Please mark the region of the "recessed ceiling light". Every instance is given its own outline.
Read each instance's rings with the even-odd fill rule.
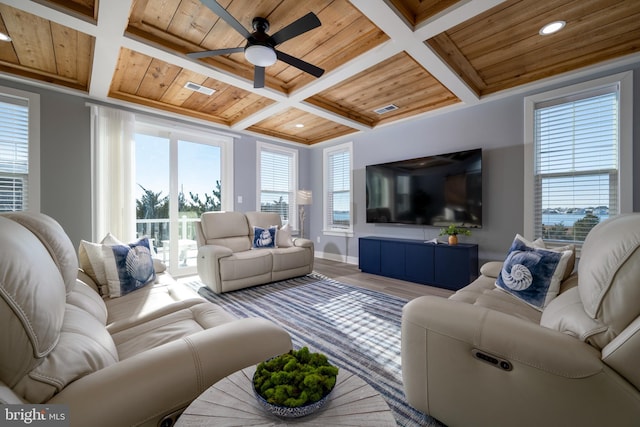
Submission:
[[[10,36],[4,33],[0,32],[0,41],[10,42],[12,40]]]
[[[545,25],[539,30],[539,34],[542,35],[549,35],[555,33],[559,31],[563,28],[565,27],[566,23],[565,21],[555,21]]]
[[[300,123],[294,125],[296,126],[294,127],[299,128],[303,128],[304,126],[304,124]]]

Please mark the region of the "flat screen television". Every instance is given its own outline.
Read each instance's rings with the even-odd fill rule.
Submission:
[[[391,223],[446,227],[451,224],[472,228],[482,227],[482,149],[470,150],[366,166],[366,215],[367,223]]]

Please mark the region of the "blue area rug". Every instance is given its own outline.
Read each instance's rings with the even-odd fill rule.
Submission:
[[[282,326],[290,333],[295,349],[306,345],[312,351],[325,353],[332,363],[358,375],[376,389],[386,400],[393,412],[398,424],[402,426],[443,426],[439,422],[422,413],[415,410],[406,403],[402,384],[400,348],[401,344],[401,311],[407,300],[393,296],[341,283],[315,274],[303,277],[217,295],[199,282],[186,283],[207,299],[221,306],[238,317],[262,317]]]

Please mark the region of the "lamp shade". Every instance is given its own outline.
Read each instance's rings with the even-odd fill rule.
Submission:
[[[258,44],[249,46],[245,49],[245,58],[251,63],[256,66],[265,67],[273,65],[276,61],[277,57],[274,49],[267,46],[259,45]]]
[[[296,197],[298,206],[299,205],[308,205],[312,204],[312,192],[309,190],[298,190],[297,193]]]

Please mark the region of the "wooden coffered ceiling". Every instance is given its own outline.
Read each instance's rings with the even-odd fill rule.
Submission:
[[[253,89],[253,66],[246,61],[242,52],[196,60],[185,56],[188,52],[244,46],[245,39],[198,0],[0,0],[0,30],[12,37],[12,42],[0,42],[0,73],[7,77],[49,84],[62,89],[70,89],[95,99],[130,103],[212,123],[224,129],[253,133],[309,145],[435,112],[443,108],[477,104],[484,100],[589,67],[611,67],[640,60],[640,0],[306,0],[219,0],[220,4],[250,31],[252,18],[259,16],[270,20],[270,35],[311,11],[319,17],[322,26],[278,45],[278,49],[327,70],[318,79],[280,61],[266,69],[266,88]],[[566,20],[566,27],[558,33],[541,37],[538,29],[553,20]],[[184,88],[190,82],[215,90],[209,95]],[[373,111],[382,108],[390,111],[380,115]]]

